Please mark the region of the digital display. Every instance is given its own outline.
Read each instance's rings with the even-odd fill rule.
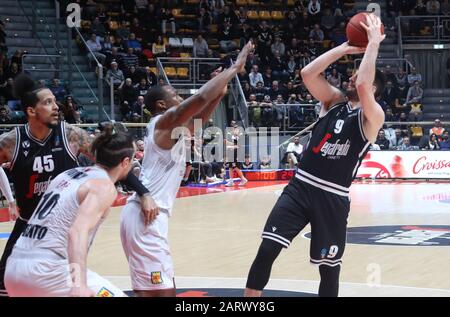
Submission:
[[[243,171],[246,178],[250,181],[269,181],[290,180],[294,175],[294,170],[270,170],[264,171],[260,170],[256,170],[254,171]]]

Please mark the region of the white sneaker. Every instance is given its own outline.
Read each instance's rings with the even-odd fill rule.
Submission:
[[[232,179],[231,179],[224,185],[227,187],[233,187],[234,185],[234,183]]]
[[[240,181],[239,186],[245,186],[248,181],[248,180],[244,178],[245,179],[241,180],[241,183]]]

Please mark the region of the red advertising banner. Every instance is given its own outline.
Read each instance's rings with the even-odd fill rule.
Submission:
[[[364,159],[357,173],[357,178],[408,178],[443,179],[450,178],[450,151],[370,151]]]

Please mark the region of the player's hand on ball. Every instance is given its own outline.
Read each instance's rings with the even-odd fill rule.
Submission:
[[[346,42],[341,45],[345,50],[345,54],[348,55],[353,55],[362,54],[366,51],[366,47],[360,47],[352,46],[348,43],[350,42]]]
[[[367,14],[366,17],[366,23],[362,22],[360,22],[361,26],[366,30],[369,42],[369,43],[373,43],[380,44],[386,37],[386,35],[381,33],[381,19],[377,16],[373,14]]]

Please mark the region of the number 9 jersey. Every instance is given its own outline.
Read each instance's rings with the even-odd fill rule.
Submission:
[[[20,210],[20,216],[26,220],[30,218],[33,212],[36,208],[42,195],[46,190],[51,180],[61,173],[67,170],[78,166],[77,156],[71,152],[68,141],[66,137],[65,123],[61,122],[56,127],[52,128],[50,134],[42,141],[37,139],[31,134],[28,124],[24,126],[16,128],[16,142],[10,172],[14,186],[17,204]]]

